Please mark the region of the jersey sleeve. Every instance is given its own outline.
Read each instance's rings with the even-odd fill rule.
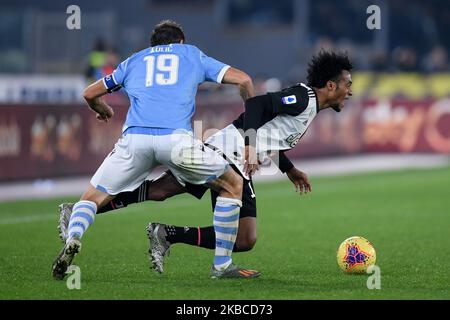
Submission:
[[[287,156],[286,156],[284,151],[280,151],[279,156],[279,161],[278,166],[281,172],[284,173],[285,173],[294,167],[293,163],[290,160]]]
[[[104,77],[103,80],[105,87],[109,93],[117,91],[124,87],[124,84],[126,76],[126,68],[128,63],[128,59],[119,64],[119,65],[111,74]]]
[[[202,52],[200,50],[200,58],[201,64],[203,67],[205,75],[205,80],[208,81],[214,82],[221,83],[226,71],[230,68],[230,66],[208,56]]]
[[[299,86],[293,86],[278,92],[269,93],[272,100],[273,110],[274,114],[286,114],[296,116],[300,114],[308,107],[309,99],[308,93],[306,88]]]
[[[267,95],[262,95],[247,99],[245,102],[245,111],[243,119],[244,121],[243,125],[243,129],[246,134],[245,139],[245,145],[249,145],[256,146],[256,135],[251,133],[256,133],[258,129],[261,125],[264,112],[265,113],[271,113],[272,105],[270,102],[270,97]]]

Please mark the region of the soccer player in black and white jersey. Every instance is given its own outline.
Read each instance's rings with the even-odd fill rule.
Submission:
[[[277,92],[269,93],[248,99],[245,104],[245,111],[231,124],[205,140],[205,147],[214,149],[221,154],[244,179],[244,185],[238,232],[234,248],[234,252],[250,251],[256,243],[256,198],[251,178],[263,161],[274,154],[278,155],[278,163],[275,161],[281,171],[286,174],[301,194],[312,191],[307,175],[296,168],[284,153],[297,145],[297,143],[320,110],[331,108],[339,113],[344,107],[344,103],[352,94],[351,87],[352,83],[350,71],[354,68],[346,54],[322,51],[310,60],[307,75],[307,85],[300,83]],[[197,227],[171,226],[159,223],[150,223],[147,228],[150,241],[150,252],[153,269],[163,273],[163,260],[172,244],[182,243],[211,249],[215,249],[215,231],[213,226]],[[207,187],[186,183],[183,187],[169,170],[157,179],[146,181],[134,191],[122,193],[97,213],[101,213],[125,207],[129,204],[150,200],[161,201],[178,194],[189,193],[200,199],[206,191]],[[61,204],[60,209],[60,219],[59,230],[62,240],[66,237],[66,217],[70,216],[71,204]],[[212,207],[214,207],[218,194],[211,190]]]

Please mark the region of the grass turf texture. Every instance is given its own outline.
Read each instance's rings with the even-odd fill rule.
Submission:
[[[148,202],[99,216],[83,238],[83,248],[73,263],[81,267],[81,290],[68,290],[65,281],[54,281],[51,276],[51,265],[61,246],[56,232],[57,206],[60,202],[74,199],[61,199],[0,203],[0,299],[450,299],[450,196],[450,168],[438,169],[312,179],[313,193],[306,196],[296,195],[290,182],[260,183],[255,186],[258,199],[258,243],[251,252],[234,254],[234,260],[244,266],[262,271],[262,278],[250,280],[211,280],[208,274],[214,251],[183,245],[173,246],[171,255],[166,261],[166,274],[159,275],[149,269],[145,228],[148,221],[157,221],[179,225],[210,225],[212,220],[208,198],[198,201],[185,195],[170,199],[164,203]],[[381,290],[370,290],[366,288],[367,275],[347,275],[341,272],[336,263],[336,251],[341,241],[352,235],[364,236],[373,243],[377,251],[377,264],[381,269]]]

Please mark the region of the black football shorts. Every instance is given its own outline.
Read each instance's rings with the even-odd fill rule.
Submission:
[[[240,210],[240,218],[247,217],[256,217],[256,198],[252,181],[250,180],[243,179],[244,187],[243,185],[242,206]],[[192,195],[198,199],[201,199],[208,189],[208,188],[203,185],[194,185],[187,182],[185,187],[187,192]],[[213,211],[216,204],[216,201],[219,194],[215,190],[210,190],[211,195],[212,209]],[[239,173],[236,168],[235,170],[238,174]]]

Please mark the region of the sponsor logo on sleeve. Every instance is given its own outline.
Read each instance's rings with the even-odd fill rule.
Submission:
[[[282,99],[283,104],[287,105],[291,104],[295,104],[297,101],[296,97],[295,95],[292,95],[284,97]]]

